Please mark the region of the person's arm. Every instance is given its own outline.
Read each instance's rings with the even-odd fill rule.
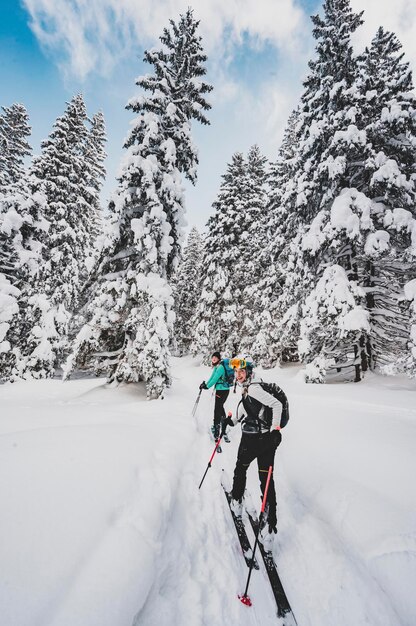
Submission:
[[[282,405],[279,400],[272,395],[267,392],[262,388],[260,384],[256,383],[252,383],[249,387],[249,395],[260,402],[264,405],[272,408],[272,421],[271,430],[280,429],[280,423],[282,412]]]
[[[224,366],[223,368],[222,364],[216,366],[209,379],[206,384],[206,387],[209,388],[213,386],[218,382],[221,377],[225,375]]]
[[[244,412],[244,408],[242,402],[243,401],[240,401],[237,407],[237,409],[235,415],[233,416],[231,411],[229,411],[225,420],[223,424],[223,428],[225,432],[226,425],[227,426],[228,425],[232,427],[234,426],[245,416],[243,410]]]
[[[230,415],[230,412],[228,415],[233,423],[233,425],[235,425],[242,420],[245,416],[244,411],[244,407],[242,401],[241,399],[237,406],[237,409],[234,416]]]

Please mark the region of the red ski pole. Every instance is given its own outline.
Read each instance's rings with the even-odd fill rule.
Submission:
[[[247,606],[251,606],[252,604],[251,600],[247,594],[248,589],[252,571],[254,563],[255,552],[257,547],[260,530],[266,504],[267,496],[273,468],[269,466],[268,474],[265,488],[264,492],[257,533],[253,550],[252,558],[245,590],[244,594],[242,596],[238,596],[241,602]]]
[[[222,433],[221,435],[217,441],[213,452],[209,461],[206,469],[201,481],[199,485],[199,489],[200,489],[207,473],[209,468],[211,467],[211,463],[215,454],[216,453],[219,446],[222,438]]]

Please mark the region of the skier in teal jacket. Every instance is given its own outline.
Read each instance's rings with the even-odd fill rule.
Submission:
[[[200,386],[200,389],[208,389],[214,386],[215,388],[215,401],[213,427],[211,428],[215,441],[218,441],[222,421],[226,419],[224,404],[229,394],[230,386],[226,379],[226,374],[224,366],[221,361],[221,356],[219,352],[213,352],[211,361],[214,368],[210,378],[207,382],[203,381]],[[230,441],[226,433],[224,432],[223,437],[226,442]],[[218,447],[217,452],[222,450]]]

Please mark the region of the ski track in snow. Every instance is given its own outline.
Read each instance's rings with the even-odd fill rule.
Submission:
[[[206,374],[206,368],[196,367],[191,359],[175,360],[174,385],[164,401],[145,403],[142,387],[109,388],[95,380],[79,380],[62,385],[59,381],[39,381],[0,388],[3,411],[0,421],[0,494],[6,507],[0,523],[0,535],[9,539],[0,549],[3,571],[0,575],[1,626],[229,626],[278,626],[275,603],[258,551],[259,571],[254,571],[248,592],[254,603],[250,609],[236,599],[244,590],[248,572],[220,483],[222,468],[231,481],[240,437],[239,427],[230,430],[231,444],[222,443],[223,454],[216,454],[200,491],[198,486],[214,447],[210,432],[213,410],[213,393],[203,392],[196,417],[190,415],[200,381]],[[297,368],[264,372],[264,379],[281,382],[291,401],[291,418],[276,456],[275,478],[277,483],[279,532],[274,542],[274,555],[283,584],[299,626],[415,626],[416,607],[412,585],[416,574],[416,513],[412,511],[409,481],[414,474],[415,390],[409,382],[372,377],[363,385],[302,385]],[[257,512],[261,506],[256,462],[249,468],[248,487]],[[231,393],[225,407],[234,409],[240,397]]]
[[[307,626],[317,624],[313,616],[320,615],[323,623],[332,623],[338,626],[348,626],[352,624],[371,624],[371,626],[384,626],[388,624],[401,624],[400,618],[391,607],[389,600],[357,554],[351,554],[351,546],[345,544],[340,537],[338,529],[322,518],[318,507],[296,492],[287,493],[285,489],[280,488],[280,500],[285,511],[287,529],[279,533],[278,547],[274,551],[277,562],[281,553],[280,563],[284,572],[286,564],[295,561],[302,570],[300,577],[303,581],[300,592],[295,583],[293,587],[294,598],[299,597],[299,606],[303,605],[302,598],[306,595],[309,601],[309,614],[297,610],[297,617],[300,624]],[[325,590],[323,597],[317,596],[315,591],[316,587]],[[305,562],[304,554],[309,555]]]
[[[227,456],[228,466],[235,458],[235,451],[228,455],[227,444],[223,443],[223,453],[216,456],[200,490],[198,484],[207,464],[200,461],[209,459],[215,443],[207,436],[212,419],[203,419],[198,411],[199,417],[194,423],[196,430],[196,440],[184,456],[185,469],[178,486],[176,500],[164,542],[164,548],[158,568],[159,574],[144,606],[133,621],[133,626],[182,626],[239,624],[243,626],[269,626],[278,624],[274,602],[263,574],[253,572],[249,595],[254,598],[251,589],[257,590],[258,602],[249,610],[236,599],[244,590],[248,572],[220,484],[221,468]],[[270,605],[262,606],[265,601]],[[206,421],[206,428],[201,424]]]

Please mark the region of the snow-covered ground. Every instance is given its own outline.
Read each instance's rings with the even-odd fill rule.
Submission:
[[[196,418],[190,417],[200,381],[210,372],[190,359],[174,359],[174,385],[163,400],[146,402],[141,386],[110,388],[97,379],[39,381],[0,385],[0,625],[5,626],[219,626],[238,624],[244,626],[277,624],[273,598],[262,570],[253,574],[250,592],[254,607],[246,608],[235,597],[244,590],[248,570],[240,554],[220,482],[222,467],[231,478],[240,436],[238,427],[231,431],[232,442],[216,457],[200,492],[198,486],[214,446],[208,434],[214,404],[211,392],[204,392]],[[276,475],[278,487],[279,533],[273,548],[285,589],[300,626],[414,626],[416,622],[416,488],[416,383],[400,378],[386,378],[370,375],[360,384],[305,385],[298,367],[263,372],[264,379],[279,381],[291,400],[291,418],[277,453]],[[249,472],[249,487],[256,503],[260,502],[255,466]],[[238,397],[231,394],[227,407],[234,409]]]

